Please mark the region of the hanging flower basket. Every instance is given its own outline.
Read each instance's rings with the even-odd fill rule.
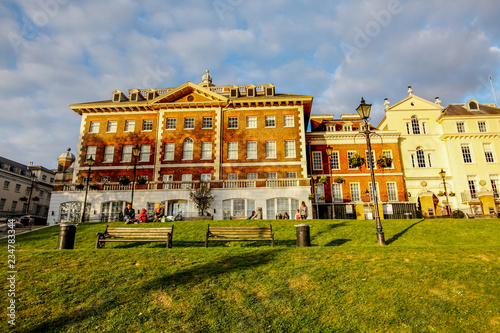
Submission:
[[[382,168],[387,168],[392,166],[392,163],[393,159],[385,155],[380,155],[378,159],[377,160],[377,165]]]
[[[352,155],[350,159],[349,158],[349,162],[352,166],[353,167],[359,167],[365,164],[365,158],[364,158],[357,153],[353,155]]]
[[[126,178],[119,179],[121,180],[119,181],[121,185],[127,186],[128,185],[132,182],[130,180],[127,176]]]
[[[25,196],[22,197],[18,200],[23,201],[28,201],[28,198]]]
[[[319,184],[326,184],[327,182],[327,178],[326,176],[322,176],[318,181]]]
[[[441,197],[445,195],[446,194],[442,191],[439,191],[438,194],[439,197]]]
[[[449,192],[448,195],[452,197],[455,197],[456,194],[453,192]]]
[[[147,183],[147,179],[145,178],[139,178],[137,181],[138,184],[143,185]]]
[[[337,176],[334,180],[335,183],[340,184],[345,182],[344,178],[341,176]]]
[[[36,196],[31,199],[34,201],[38,201],[41,199],[37,196]]]
[[[84,186],[81,182],[80,184],[76,185],[76,188],[80,190],[81,190],[85,187]]]
[[[315,195],[311,193],[308,197],[308,198],[310,201],[314,201],[315,197]]]
[[[325,195],[320,195],[319,198],[319,200],[325,200]]]
[[[99,188],[98,184],[92,184],[88,187],[90,187],[90,189],[95,190],[99,189]]]

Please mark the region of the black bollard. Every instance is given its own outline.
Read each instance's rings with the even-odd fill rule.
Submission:
[[[297,247],[310,247],[310,225],[306,224],[302,224],[298,225],[295,225],[296,229],[296,235],[297,239],[296,241]]]
[[[58,243],[58,250],[67,249],[74,249],[75,236],[76,232],[76,225],[74,224],[60,224],[60,229]]]

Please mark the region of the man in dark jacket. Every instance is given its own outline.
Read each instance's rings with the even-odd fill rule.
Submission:
[[[127,206],[124,211],[124,220],[126,224],[132,223],[135,217],[135,212],[130,203],[128,203]]]

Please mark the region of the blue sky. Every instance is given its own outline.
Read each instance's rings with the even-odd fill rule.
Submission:
[[[465,102],[473,98],[482,103],[493,103],[494,99],[488,77],[492,76],[496,91],[500,91],[500,7],[497,0],[409,0],[294,1],[276,0],[141,1],[123,0],[8,0],[0,5],[0,155],[26,164],[31,161],[55,169],[57,156],[70,147],[76,150],[81,117],[69,109],[68,104],[111,99],[111,92],[117,89],[174,87],[188,81],[199,83],[206,69],[210,70],[216,85],[274,83],[278,93],[314,95],[313,113],[341,114],[354,112],[362,96],[373,105],[372,122],[377,125],[383,116],[384,97],[393,104],[407,96],[407,87],[411,85],[416,95],[431,100],[439,95],[443,105]]]

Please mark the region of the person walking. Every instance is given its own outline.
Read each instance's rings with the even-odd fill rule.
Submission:
[[[308,215],[308,209],[304,201],[302,201],[302,203],[299,209],[300,213],[301,219],[307,219]]]

